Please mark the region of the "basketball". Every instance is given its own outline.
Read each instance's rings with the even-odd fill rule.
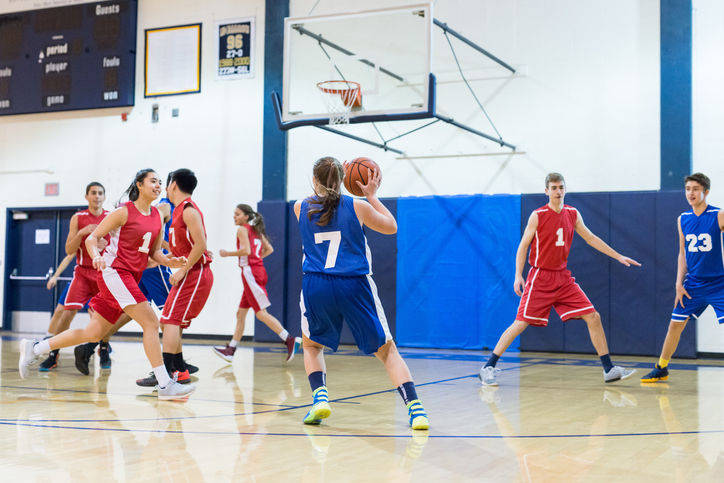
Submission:
[[[347,164],[345,170],[344,186],[353,196],[365,196],[357,184],[358,179],[364,186],[368,181],[368,170],[376,171],[382,173],[376,162],[366,157],[361,157],[354,159]]]

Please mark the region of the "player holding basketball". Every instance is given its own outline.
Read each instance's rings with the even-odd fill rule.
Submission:
[[[102,209],[106,198],[105,190],[102,184],[97,182],[92,182],[87,185],[85,198],[88,203],[88,208],[75,213],[71,218],[70,225],[65,247],[67,255],[76,257],[76,264],[64,303],[64,311],[59,320],[54,324],[52,318],[48,331],[48,336],[56,335],[68,329],[77,312],[84,307],[89,300],[99,292],[96,280],[96,271],[93,267],[92,259],[87,251],[84,243],[88,236],[107,215],[109,211]],[[58,350],[50,351],[48,358],[40,364],[39,371],[49,371],[57,366]],[[106,236],[99,246],[102,251],[110,240],[110,236]]]
[[[176,271],[169,279],[172,287],[163,309],[161,320],[163,335],[163,360],[169,374],[173,374],[179,383],[186,384],[191,381],[188,367],[183,358],[182,349],[182,333],[199,314],[205,305],[213,284],[213,275],[209,265],[212,261],[207,249],[207,239],[203,215],[191,197],[198,183],[195,173],[187,169],[178,169],[170,175],[167,190],[168,199],[176,207],[168,233],[170,250],[174,257],[188,259],[187,264]],[[152,373],[151,377],[136,382],[142,386],[156,385],[156,376]]]
[[[245,327],[246,316],[250,308],[254,310],[255,316],[278,335],[287,348],[287,363],[292,360],[301,343],[301,338],[291,336],[278,320],[265,309],[271,305],[266,291],[267,275],[262,259],[273,253],[273,248],[266,235],[264,222],[261,214],[255,212],[249,205],[239,203],[234,212],[234,222],[239,227],[237,231],[237,250],[231,252],[221,249],[219,253],[221,257],[239,257],[239,265],[242,271],[242,278],[244,290],[237,314],[236,328],[231,341],[223,348],[213,348],[215,354],[228,362],[233,362],[233,357],[238,343],[242,338]]]
[[[37,360],[37,356],[55,349],[101,339],[123,312],[140,324],[144,331],[143,341],[145,351],[159,382],[158,399],[177,399],[187,397],[196,390],[193,384],[182,386],[171,379],[163,363],[158,334],[159,324],[158,319],[138,287],[138,283],[150,257],[158,263],[173,268],[179,268],[187,263],[184,258],[167,258],[161,249],[162,219],[160,212],[150,205],[161,193],[161,180],[153,170],[145,169],[137,173],[134,181],[126,192],[129,200],[107,216],[87,238],[85,245],[92,258],[94,268],[99,271],[97,278],[100,293],[93,298],[90,305],[94,310],[90,323],[85,329],[70,330],[40,342],[23,339],[20,343],[19,371],[22,378],[27,378],[30,364]],[[102,256],[98,247],[98,240],[111,233],[111,243]]]
[[[397,224],[393,216],[375,196],[381,181],[380,171],[367,170],[367,185],[357,182],[368,202],[341,195],[344,167],[335,158],[325,157],[316,161],[313,171],[314,196],[295,202],[294,210],[299,222],[304,254],[301,306],[304,341],[304,360],[313,396],[313,406],[303,419],[304,424],[319,424],[331,414],[326,385],[326,369],[323,352],[324,345],[337,350],[344,318],[348,324],[360,349],[367,354],[374,354],[384,365],[393,384],[397,388],[407,407],[410,425],[414,429],[426,430],[429,426],[428,418],[418,397],[409,369],[397,350],[389,330],[371,273],[371,267],[363,226],[384,234],[394,234],[397,230]]]
[[[588,326],[590,337],[604,367],[604,381],[608,383],[627,378],[637,371],[612,365],[600,316],[566,267],[574,230],[593,248],[615,259],[627,267],[640,264],[632,259],[619,254],[589,230],[584,223],[581,214],[574,208],[564,204],[566,190],[565,179],[558,173],[549,173],[546,178],[546,192],[550,203],[532,212],[517,251],[514,290],[521,300],[515,322],[503,333],[487,363],[480,370],[478,375],[483,385],[497,385],[496,377],[500,370],[495,367],[498,360],[516,337],[530,325],[547,327],[551,307],[555,308],[564,322],[573,319],[583,319]],[[529,261],[531,268],[525,283],[522,275],[528,246],[531,246]]]
[[[720,324],[724,323],[724,249],[722,242],[724,227],[724,211],[710,205],[706,201],[711,185],[710,180],[705,174],[695,173],[685,178],[685,190],[687,200],[692,209],[680,215],[678,219],[679,242],[680,248],[678,258],[675,305],[659,361],[651,372],[642,378],[640,382],[647,383],[667,380],[669,375],[667,367],[678,345],[682,332],[691,316],[697,319],[709,305],[713,307]]]

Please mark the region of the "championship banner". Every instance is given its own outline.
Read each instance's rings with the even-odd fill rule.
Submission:
[[[218,61],[215,76],[217,80],[228,80],[254,77],[254,49],[255,27],[255,17],[251,17],[216,22]]]

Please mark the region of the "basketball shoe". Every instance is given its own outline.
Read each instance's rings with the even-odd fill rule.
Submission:
[[[26,379],[29,374],[29,367],[37,361],[38,357],[34,353],[34,347],[37,342],[36,340],[22,339],[19,345],[20,349],[19,368],[20,375],[22,379]]]
[[[312,407],[303,419],[304,424],[308,424],[317,425],[321,423],[321,420],[330,416],[331,410],[328,401],[328,394],[326,386],[323,386],[316,389],[313,393],[313,405]]]
[[[195,392],[196,386],[193,384],[182,385],[172,380],[166,387],[162,388],[157,385],[158,395],[159,400],[169,400],[182,399],[186,398]]]
[[[290,335],[286,339],[285,343],[287,347],[287,355],[286,362],[290,362],[293,359],[296,352],[302,343],[302,339],[299,337],[294,337]]]
[[[175,371],[173,375],[174,379],[180,384],[189,384],[191,381],[190,374],[188,370],[186,370],[182,372],[178,371]]]
[[[99,360],[101,369],[110,369],[112,364],[111,357],[110,359],[110,354],[112,350],[109,343],[104,349],[103,344],[101,344],[98,349]]]
[[[656,364],[654,369],[648,374],[641,378],[641,383],[651,383],[659,381],[664,381],[668,380],[669,374],[667,367],[663,368]]]
[[[192,365],[186,361],[184,361],[185,364],[189,372],[189,374],[194,374],[199,371],[199,368],[196,366]]]
[[[158,382],[156,378],[155,373],[151,370],[149,377],[136,380],[136,384],[139,386],[144,387],[153,387],[158,385]]]
[[[58,360],[59,350],[54,350],[49,353],[48,358],[39,365],[39,372],[47,372],[57,367],[58,365]]]
[[[89,365],[90,359],[94,351],[91,349],[89,350],[88,344],[77,345],[74,349],[75,361],[76,369],[80,372],[85,375],[89,375]]]
[[[620,366],[615,366],[607,372],[604,371],[604,379],[606,383],[614,382],[628,378],[636,372],[636,370],[627,370]]]
[[[221,348],[213,347],[213,350],[215,354],[227,362],[232,364],[236,347],[231,347],[228,343],[225,348]]]
[[[429,429],[429,422],[428,417],[419,399],[415,399],[407,405],[410,426],[415,430],[425,430]]]
[[[491,366],[486,366],[481,368],[478,374],[478,377],[483,385],[488,386],[497,386],[497,375],[501,370],[498,368]]]

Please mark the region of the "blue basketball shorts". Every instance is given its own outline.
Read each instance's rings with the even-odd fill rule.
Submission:
[[[684,308],[680,303],[676,305],[672,314],[672,320],[677,321],[685,321],[692,316],[697,319],[710,304],[714,308],[719,324],[724,323],[724,278],[715,279],[706,283],[695,284],[688,279],[684,281],[684,286],[691,299],[684,296],[683,300]]]
[[[159,309],[163,309],[166,300],[170,291],[171,287],[169,279],[171,272],[169,268],[160,265],[153,268],[149,268],[143,271],[142,277],[139,283],[139,288],[148,301],[155,303]]]
[[[303,284],[300,305],[302,316],[302,331],[311,340],[337,351],[339,344],[343,321],[346,321],[360,350],[367,354],[373,354],[388,341],[392,339],[384,312],[373,279],[368,275],[344,277],[315,273],[306,273],[303,277]]]
[[[67,294],[68,294],[71,283],[67,283],[58,301],[58,305],[65,305]]]

